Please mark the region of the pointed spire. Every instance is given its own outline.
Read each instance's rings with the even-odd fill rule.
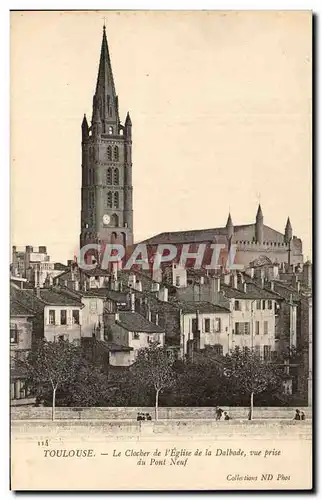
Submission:
[[[118,109],[118,101],[115,88],[113,75],[109,51],[106,33],[106,28],[104,23],[103,30],[103,34],[101,46],[100,59],[95,94],[99,106],[99,110],[103,127],[103,133],[108,133],[109,127],[113,127],[113,133],[117,134],[119,122]]]
[[[230,212],[229,213],[226,225],[227,235],[229,241],[230,239],[230,242],[232,238],[234,233],[234,229]]]
[[[230,212],[229,211],[228,220],[227,218],[226,228],[230,226],[233,226],[232,220]]]
[[[86,116],[86,114],[84,114],[84,117],[82,123],[82,128],[84,129],[88,129],[88,124]]]
[[[125,126],[132,126],[132,123],[129,112],[127,112],[125,123]]]
[[[84,116],[81,127],[82,129],[82,137],[84,141],[88,136],[89,134],[89,128],[86,116],[86,114],[84,114]]]
[[[262,219],[263,217],[262,208],[261,210],[261,206],[259,203],[257,212],[256,217],[256,219]]]
[[[290,218],[288,217],[285,228],[284,235],[284,241],[287,243],[289,243],[292,238],[293,234],[292,233],[292,228],[290,220]]]

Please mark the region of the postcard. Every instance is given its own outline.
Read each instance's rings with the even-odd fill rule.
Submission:
[[[11,489],[15,491],[143,491],[312,490],[312,400],[313,370],[312,269],[312,11],[11,11],[11,122],[10,405],[11,425]]]

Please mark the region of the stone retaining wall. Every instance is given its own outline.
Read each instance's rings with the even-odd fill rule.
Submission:
[[[56,408],[56,420],[136,420],[137,412],[148,413],[154,418],[154,408],[150,407],[120,407],[90,408],[62,408]],[[199,419],[215,419],[215,407],[161,407],[159,410],[159,420],[172,419],[182,420]],[[41,407],[21,406],[21,407],[11,407],[11,416],[12,420],[42,420],[51,419],[51,407]],[[283,407],[254,407],[253,419],[293,419],[295,412],[295,408]],[[220,407],[225,411],[227,411],[232,419],[247,419],[249,408],[245,407]],[[307,419],[312,419],[312,407],[299,408],[299,410],[304,412]]]

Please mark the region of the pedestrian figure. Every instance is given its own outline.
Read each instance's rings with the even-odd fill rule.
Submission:
[[[301,420],[305,420],[305,414],[302,410],[301,415]]]
[[[224,412],[224,420],[230,420],[231,419],[227,412]]]
[[[151,421],[152,419],[151,415],[148,413],[146,415],[146,420]]]
[[[222,414],[223,414],[223,410],[220,408],[216,408],[216,420],[221,420]]]
[[[145,415],[143,412],[141,415],[141,420],[144,421],[146,420]]]
[[[297,408],[296,410],[294,420],[301,420],[301,417],[300,412]]]
[[[141,421],[142,419],[141,414],[139,413],[137,413],[137,421]]]

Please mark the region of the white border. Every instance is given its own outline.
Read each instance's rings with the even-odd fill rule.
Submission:
[[[2,322],[0,351],[3,358],[0,363],[1,373],[1,400],[2,404],[1,419],[1,490],[1,498],[8,498],[10,494],[8,490],[9,464],[8,456],[9,444],[8,434],[9,422],[7,407],[9,399],[8,392],[9,387],[8,366],[9,338],[7,333],[9,315],[8,286],[8,269],[10,257],[9,244],[9,162],[9,69],[9,10],[93,10],[88,1],[65,1],[63,6],[53,1],[43,1],[26,2],[19,0],[9,2],[2,0],[0,8],[1,94],[1,140],[2,144],[0,196],[2,219],[1,229],[6,238],[1,238],[0,254],[1,276],[1,318]],[[173,0],[153,1],[141,1],[133,2],[121,0],[117,2],[109,2],[98,0],[94,4],[95,10],[143,10],[147,9],[160,10],[282,10],[311,10],[319,16],[321,9],[321,2],[314,0],[310,2],[297,0],[290,1],[282,0],[242,1],[232,0],[220,1],[200,0],[196,2],[189,1],[183,2]],[[316,323],[315,337],[316,355],[315,360],[322,359],[321,352],[321,343],[317,342],[320,332],[320,321]],[[321,205],[316,195],[316,231],[321,228]],[[315,164],[315,175],[316,193],[321,193],[321,177],[318,173],[320,165]],[[321,68],[321,54],[319,50],[320,46],[316,31],[316,47],[317,55],[315,63],[317,70]],[[315,304],[316,311],[322,311],[322,299],[320,295]],[[317,128],[315,138],[316,145],[321,142],[321,130]],[[321,474],[321,459],[316,468],[316,483]],[[321,268],[316,276],[317,289],[321,276]],[[317,122],[320,115],[320,105],[315,111]],[[320,386],[315,394],[320,402]],[[83,497],[94,498],[94,494],[88,493]],[[216,494],[216,498],[224,498],[228,495]],[[320,234],[315,248],[320,248]],[[170,498],[175,495],[165,494],[160,497]],[[321,432],[317,434],[319,450]],[[67,498],[67,494],[59,494],[61,498]],[[45,494],[38,494],[37,498],[45,497]],[[320,71],[318,71],[317,81],[319,81]],[[126,495],[116,495],[119,498]],[[282,496],[274,494],[275,498]],[[318,380],[317,370],[315,379]],[[32,494],[28,497],[37,497]],[[318,154],[315,161],[318,162]]]

